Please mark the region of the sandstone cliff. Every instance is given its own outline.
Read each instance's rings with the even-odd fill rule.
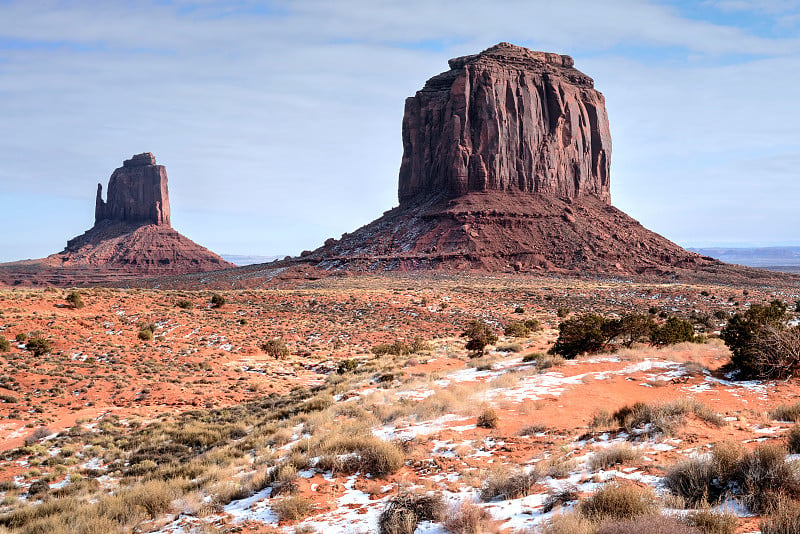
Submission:
[[[152,153],[142,153],[124,161],[122,166],[113,172],[109,180],[107,202],[102,200],[102,184],[98,184],[95,214],[95,224],[104,220],[163,225],[170,226],[170,209],[166,170],[164,166],[156,164],[156,160]]]
[[[611,139],[603,95],[594,89],[592,79],[574,68],[572,58],[550,53],[536,52],[505,43],[501,43],[478,54],[449,60],[450,70],[431,78],[416,95],[406,100],[403,128],[403,155],[399,179],[399,197],[401,206],[411,203],[417,198],[440,194],[451,197],[482,191],[517,191],[553,195],[565,198],[592,196],[608,203]]]

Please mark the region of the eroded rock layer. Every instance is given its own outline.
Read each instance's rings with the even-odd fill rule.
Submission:
[[[501,43],[478,54],[449,60],[450,70],[431,78],[416,95],[406,100],[403,128],[403,155],[399,179],[399,197],[401,206],[413,203],[417,198],[441,194],[454,197],[471,192],[494,191],[517,191],[571,198],[590,196],[610,203],[609,184],[611,141],[603,94],[594,89],[593,80],[573,67],[573,60],[568,56],[533,51],[506,43]]]

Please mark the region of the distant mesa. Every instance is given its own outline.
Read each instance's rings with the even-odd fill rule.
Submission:
[[[648,229],[610,204],[611,135],[603,94],[596,90],[592,79],[576,69],[570,56],[535,51],[502,42],[478,54],[451,59],[448,70],[429,79],[421,90],[406,100],[402,129],[403,150],[398,187],[399,206],[375,221],[294,260],[327,271],[366,271],[435,269],[628,275],[651,275],[662,278],[695,277],[699,271],[711,276],[758,277],[759,271],[745,271],[687,251]]]
[[[108,185],[107,200],[102,199],[102,184],[98,184],[96,201],[94,226],[83,234],[68,241],[63,251],[40,260],[32,260],[0,265],[0,281],[9,284],[40,284],[77,285],[113,282],[145,276],[177,275],[231,268],[236,266],[174,230],[171,226],[169,195],[166,168],[157,164],[153,153],[136,154],[112,173]]]

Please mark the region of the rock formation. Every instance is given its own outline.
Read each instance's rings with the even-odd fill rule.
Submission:
[[[150,152],[134,156],[113,172],[109,181],[107,201],[102,200],[102,185],[98,184],[94,226],[83,234],[68,241],[63,251],[43,259],[0,265],[0,282],[11,285],[24,284],[86,285],[103,283],[109,284],[144,276],[181,275],[236,267],[214,253],[183,236],[171,227],[166,167],[157,164],[154,156]]]
[[[403,124],[403,155],[399,177],[399,206],[371,223],[297,259],[328,271],[361,271],[441,269],[631,275],[679,278],[718,277],[726,273],[737,279],[759,276],[687,251],[643,226],[610,204],[610,164],[611,142],[603,95],[594,88],[592,79],[574,68],[572,58],[501,43],[478,54],[449,60],[450,69],[430,79],[416,95],[407,99]]]
[[[166,170],[164,166],[156,164],[156,160],[152,153],[142,153],[124,161],[122,166],[113,172],[109,181],[107,202],[102,201],[102,184],[98,184],[95,214],[95,224],[105,220],[119,221],[137,224],[144,223],[170,226],[170,209]]]
[[[593,88],[593,80],[574,68],[572,57],[534,51],[501,42],[479,54],[449,60],[450,70],[431,78],[416,95],[406,100],[403,128],[404,153],[399,175],[399,199],[402,207],[421,196],[427,198],[438,193],[454,198],[470,192],[501,191],[539,193],[570,199],[588,195],[610,203],[609,182],[611,140],[603,95]]]

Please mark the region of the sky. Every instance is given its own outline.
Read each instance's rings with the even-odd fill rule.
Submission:
[[[92,227],[97,182],[105,186],[112,171],[133,154],[150,151],[168,171],[173,227],[197,242],[223,254],[294,255],[368,223],[397,204],[397,180],[402,152],[401,125],[404,101],[434,75],[447,69],[448,58],[476,53],[501,41],[573,56],[577,68],[592,77],[606,99],[613,141],[611,176],[612,203],[649,228],[684,246],[800,246],[800,0],[559,0],[443,0],[368,0],[220,1],[210,0],[96,1],[0,0],[0,262],[42,257],[63,249],[67,240]]]

